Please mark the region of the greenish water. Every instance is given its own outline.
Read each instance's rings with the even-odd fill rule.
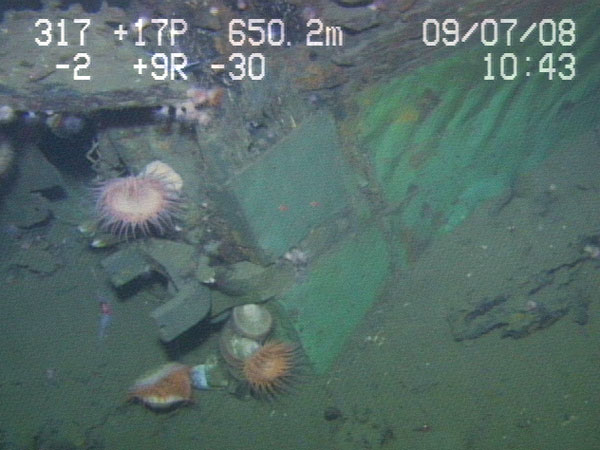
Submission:
[[[578,75],[574,81],[547,80],[542,76],[490,83],[481,81],[483,50],[458,52],[403,75],[368,86],[352,98],[357,109],[328,108],[313,115],[225,187],[232,189],[211,212],[235,224],[227,237],[254,261],[289,265],[284,252],[298,244],[309,258],[294,265],[294,283],[272,298],[288,316],[280,317],[302,346],[308,362],[292,392],[268,402],[222,390],[195,391],[193,404],[162,414],[126,401],[128,388],[140,374],[171,359],[191,366],[219,353],[219,325],[204,328],[170,345],[161,344],[151,312],[171,296],[165,283],[146,279],[143,288],[119,298],[107,285],[100,262],[116,248],[92,249],[76,227],[92,215],[88,182],[62,174],[67,197],[50,202],[51,219],[21,231],[14,224],[40,211],[25,204],[31,180],[39,176],[29,163],[36,147],[13,130],[0,130],[17,136],[16,172],[4,181],[0,212],[0,303],[0,449],[257,449],[574,450],[600,449],[598,349],[600,345],[600,261],[594,252],[600,245],[600,112],[598,7],[562,12],[578,22]],[[194,203],[189,215],[202,211],[200,189],[192,159],[202,159],[186,146],[191,132],[185,129],[164,152],[179,164]],[[105,338],[97,336],[101,317],[98,292],[112,298],[112,323]],[[200,255],[216,245],[208,229],[198,238],[185,235]],[[215,266],[227,267],[230,251],[211,256]],[[540,57],[544,50],[529,43],[518,50]],[[477,336],[470,340],[456,332],[461,325]],[[250,242],[259,247],[255,252],[243,246]],[[489,306],[500,297],[501,306]]]

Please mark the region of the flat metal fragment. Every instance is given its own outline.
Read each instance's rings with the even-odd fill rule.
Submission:
[[[171,300],[152,311],[151,315],[158,325],[160,337],[163,342],[170,342],[205,318],[210,311],[211,301],[210,290],[204,286],[194,283],[190,283],[182,288]]]

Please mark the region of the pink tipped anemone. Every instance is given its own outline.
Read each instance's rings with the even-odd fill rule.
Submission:
[[[119,236],[134,237],[139,233],[146,235],[154,233],[163,234],[167,230],[173,227],[173,221],[180,211],[181,203],[180,189],[167,178],[151,172],[143,172],[138,175],[111,179],[104,182],[96,189],[96,208],[100,221],[101,228]]]

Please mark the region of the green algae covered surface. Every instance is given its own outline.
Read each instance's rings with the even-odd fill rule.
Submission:
[[[484,47],[480,44],[463,51],[458,46],[452,55],[392,81],[379,84],[363,92],[360,98],[361,110],[357,124],[360,131],[362,145],[373,162],[375,176],[387,202],[392,205],[404,205],[396,220],[397,228],[420,229],[419,233],[432,234],[439,230],[450,231],[465,219],[482,201],[497,196],[510,187],[516,175],[534,167],[556,148],[556,141],[574,139],[599,118],[596,80],[600,79],[600,61],[597,56],[600,39],[595,27],[599,19],[598,13],[583,20],[576,9],[572,14],[565,13],[564,17],[575,17],[577,45],[544,47],[533,39],[507,46]],[[558,60],[563,53],[572,53],[576,58],[576,74],[573,80],[562,80],[555,72],[551,81],[546,73],[540,73],[538,62],[548,53],[553,54],[554,68],[565,74],[570,73]],[[512,81],[499,77],[499,60],[506,51],[518,56],[518,76]],[[486,65],[484,58],[488,53],[493,57],[495,80],[484,80]]]
[[[377,229],[371,228],[343,242],[315,264],[306,282],[297,285],[287,293],[282,301],[285,308],[291,316],[305,351],[317,373],[321,374],[326,373],[343,347],[347,338],[378,296],[389,267],[389,252],[381,234]]]
[[[87,204],[80,187],[67,186],[71,196],[51,203],[56,219],[50,228],[34,229],[15,237],[5,218],[18,213],[20,205],[8,192],[2,203],[2,301],[0,355],[0,448],[159,449],[299,449],[532,450],[588,450],[600,448],[598,357],[599,337],[598,260],[583,252],[584,243],[598,242],[600,115],[599,9],[564,11],[560,17],[573,17],[577,24],[577,75],[573,81],[549,80],[544,73],[512,80],[483,81],[485,48],[464,48],[413,72],[366,89],[357,99],[361,110],[352,119],[364,155],[374,171],[367,187],[379,193],[385,208],[354,212],[352,174],[327,177],[327,171],[339,168],[336,152],[313,174],[320,184],[314,185],[300,176],[319,160],[317,151],[295,157],[292,146],[286,157],[264,157],[295,177],[258,167],[252,180],[234,187],[241,198],[230,205],[252,216],[251,228],[264,251],[279,256],[305,234],[318,233],[322,222],[351,222],[308,266],[305,277],[279,299],[293,324],[311,364],[291,393],[271,402],[237,396],[226,390],[195,391],[194,403],[161,415],[126,401],[128,388],[139,375],[172,359],[192,366],[218,354],[218,327],[171,346],[162,346],[150,314],[166,297],[158,285],[124,298],[113,298],[113,322],[106,337],[98,339],[100,311],[97,293],[106,294],[98,263],[107,255],[93,252],[65,217]],[[557,296],[575,295],[588,305],[585,317],[569,315],[523,339],[500,339],[498,329],[470,342],[455,342],[451,333],[447,314],[482,299],[514,294],[512,287],[533,281]],[[334,123],[323,123],[323,134],[292,136],[310,144],[316,135],[340,151]],[[35,258],[35,251],[54,257],[55,265],[43,273],[22,262]],[[547,50],[528,42],[514,49],[520,55],[539,59]],[[306,187],[300,193],[271,186],[292,182]],[[528,297],[514,299],[526,315]],[[553,46],[555,56],[566,50]]]

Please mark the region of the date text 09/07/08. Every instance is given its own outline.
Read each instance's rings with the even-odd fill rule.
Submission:
[[[519,35],[514,31],[518,24],[518,19],[485,19],[480,22],[475,22],[462,35],[460,24],[456,19],[448,18],[441,22],[437,19],[427,19],[422,23],[423,43],[428,46],[442,45],[447,46],[455,46],[468,40],[480,29],[480,41],[484,46],[491,47],[504,44],[508,47],[516,44],[513,38],[518,37],[518,42],[523,43],[538,29],[538,43],[544,47],[549,47],[558,44],[564,47],[573,46],[576,40],[576,25],[573,19],[562,19],[557,21],[553,19],[543,19],[538,22],[530,23],[523,33]]]

